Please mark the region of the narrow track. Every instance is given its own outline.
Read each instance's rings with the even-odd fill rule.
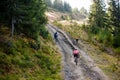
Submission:
[[[62,63],[63,61],[63,65],[64,79],[67,80],[111,80],[101,71],[102,70],[97,67],[97,65],[96,67],[94,62],[89,56],[89,55],[82,50],[80,49],[75,45],[74,45],[70,39],[65,32],[61,30],[56,27],[52,26],[53,25],[48,24],[46,27],[51,34],[53,38],[53,34],[57,31],[59,32],[58,42],[55,43],[58,45],[58,46],[62,54],[63,58]],[[80,52],[81,57],[78,61],[78,65],[76,66],[74,62],[74,57],[73,59],[72,50],[73,48],[77,48]]]

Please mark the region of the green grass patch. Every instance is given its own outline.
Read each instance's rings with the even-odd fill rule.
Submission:
[[[61,75],[60,77],[61,67],[61,59],[60,55],[56,49],[56,47],[54,47],[54,43],[52,42],[52,38],[49,34],[48,36],[50,36],[46,39],[39,37],[38,41],[32,39],[24,36],[19,36],[15,35],[14,39],[9,39],[9,37],[5,35],[8,38],[2,37],[2,39],[6,39],[1,41],[0,40],[0,44],[3,44],[0,47],[0,80],[62,80]],[[39,43],[39,48],[36,49],[36,46],[37,48]]]

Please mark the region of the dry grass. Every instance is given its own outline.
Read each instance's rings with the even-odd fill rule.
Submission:
[[[65,26],[57,22],[57,24],[61,25],[60,26],[56,25],[59,27],[63,30],[67,32],[74,38],[79,38],[79,40],[80,38],[79,43],[83,50],[85,50],[85,52],[87,52],[92,58],[98,67],[100,67],[111,79],[112,80],[120,80],[120,61],[119,57],[111,55],[107,52],[101,50],[101,48],[96,45],[95,45],[92,43],[87,42],[85,41],[89,41],[88,35],[82,28],[82,26],[81,26],[76,23],[71,24],[69,25],[65,25]]]
[[[47,12],[45,13],[48,18],[49,23],[50,22],[59,21],[61,20],[61,16],[66,15],[68,14],[60,12],[54,11],[49,11],[51,12]]]

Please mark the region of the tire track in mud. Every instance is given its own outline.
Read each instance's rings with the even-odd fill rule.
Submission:
[[[58,42],[55,43],[58,45],[58,46],[61,52],[62,52],[63,60],[62,59],[63,65],[64,79],[67,80],[111,80],[109,79],[108,79],[106,75],[96,66],[95,65],[94,61],[82,50],[78,48],[78,47],[74,45],[70,39],[65,33],[66,32],[64,32],[56,27],[53,26],[49,24],[45,27],[48,29],[52,36],[53,38],[53,34],[57,31],[59,32]],[[79,60],[79,62],[78,66],[75,65],[74,60],[72,53],[72,49],[75,48],[79,49],[80,53],[81,57],[82,56]]]

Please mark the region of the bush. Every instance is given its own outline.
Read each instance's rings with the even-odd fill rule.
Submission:
[[[100,29],[98,28],[100,27],[94,26],[92,27],[91,28],[91,33],[96,34],[98,33]]]
[[[119,55],[120,55],[120,47],[119,47],[115,49],[115,53]]]
[[[114,46],[116,48],[120,47],[120,35],[118,35],[114,37],[113,47]]]
[[[0,80],[19,80],[19,76],[15,74],[8,74],[10,75],[6,75],[6,77],[0,76]]]
[[[40,34],[43,38],[47,39],[49,32],[44,28],[46,27],[42,27],[40,30]]]
[[[35,42],[37,43],[29,42],[30,47],[36,50],[40,49],[40,42],[39,41]]]
[[[113,42],[113,37],[110,31],[107,29],[101,28],[103,29],[99,29],[99,33],[98,31],[97,34],[94,34],[88,31],[90,33],[88,34],[90,38],[93,38],[101,43],[102,43],[107,46],[112,46]]]
[[[61,24],[56,21],[55,21],[52,23],[58,27],[61,27],[63,25]]]
[[[62,20],[66,20],[66,17],[62,15],[61,18]]]
[[[14,48],[8,47],[10,48],[6,48],[4,52],[9,55],[12,54],[12,55],[16,55],[17,53],[16,49]]]
[[[0,52],[0,74],[3,74],[10,71],[11,69],[11,57],[7,55],[4,53]]]

